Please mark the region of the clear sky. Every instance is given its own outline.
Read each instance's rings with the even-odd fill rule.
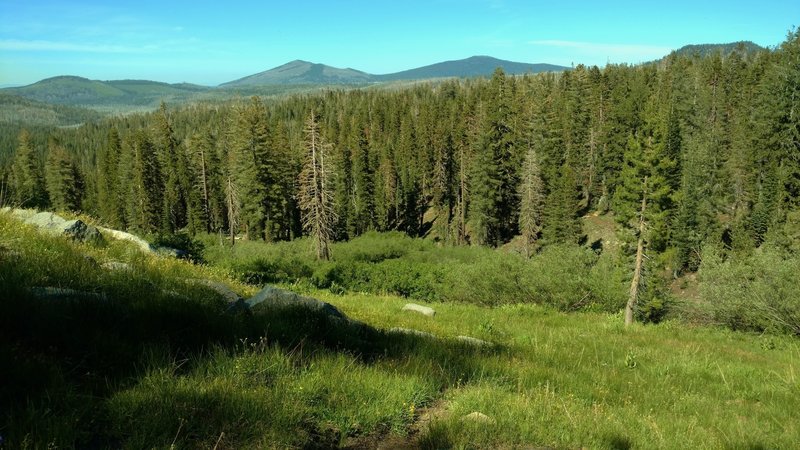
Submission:
[[[563,0],[532,1],[514,0],[273,1],[269,0],[232,2],[149,0],[0,0],[0,85],[31,83],[47,77],[66,74],[96,79],[145,79],[214,85],[268,69],[297,58],[379,74],[399,71],[441,61],[479,55],[530,63],[577,64],[635,63],[655,59],[682,45],[750,40],[764,46],[776,46],[784,40],[788,31],[800,24],[800,0],[704,0],[620,1],[614,2]]]

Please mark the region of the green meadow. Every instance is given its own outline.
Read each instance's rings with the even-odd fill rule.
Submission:
[[[656,323],[623,325],[624,284],[611,263],[583,248],[558,248],[527,261],[515,255],[486,249],[448,248],[398,235],[373,234],[333,247],[334,261],[315,265],[306,240],[286,244],[238,243],[231,249],[207,237],[200,264],[145,254],[125,243],[81,244],[42,234],[0,214],[0,434],[3,448],[373,448],[381,445],[397,448],[793,448],[800,446],[800,345],[790,334],[740,331],[692,322],[678,314]],[[362,325],[341,321],[300,308],[276,308],[261,304],[249,310],[229,311],[225,299],[196,279],[219,281],[246,298],[268,283],[328,302]],[[435,308],[434,318],[401,310],[410,301]],[[43,287],[57,287],[70,294],[52,299],[40,294]],[[479,345],[458,339],[465,335],[493,344]],[[107,268],[110,261],[128,264],[123,270]]]

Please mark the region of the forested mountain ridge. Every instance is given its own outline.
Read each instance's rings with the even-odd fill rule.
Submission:
[[[1,92],[17,95],[34,100],[47,103],[67,105],[106,105],[123,104],[146,105],[165,99],[174,99],[179,100],[210,89],[206,87],[185,83],[173,84],[144,80],[114,80],[108,81],[90,80],[86,78],[75,76],[58,76],[42,80],[27,86],[3,89]]]
[[[709,56],[715,53],[719,53],[723,56],[727,56],[734,52],[749,54],[767,50],[767,49],[756,44],[750,41],[740,41],[736,42],[719,44],[698,44],[686,45],[674,51],[677,55],[692,56]]]
[[[89,121],[101,119],[102,115],[94,111],[72,106],[51,104],[37,101],[16,95],[0,92],[0,124],[6,124],[42,126],[62,126],[77,125]]]
[[[581,242],[581,214],[613,212],[627,258],[636,256],[642,278],[665,272],[676,274],[698,270],[708,247],[743,255],[769,243],[791,252],[800,251],[800,123],[795,112],[800,106],[800,40],[796,31],[774,52],[702,56],[669,55],[661,64],[610,65],[605,68],[578,66],[569,71],[512,77],[497,69],[491,79],[452,80],[397,90],[335,90],[268,101],[255,97],[232,106],[206,105],[117,118],[75,130],[55,130],[48,136],[20,133],[13,164],[3,169],[3,183],[16,205],[87,211],[111,225],[147,233],[218,232],[271,241],[292,239],[305,234],[298,197],[307,151],[306,123],[312,119],[322,140],[331,144],[326,157],[335,222],[331,224],[331,239],[346,240],[372,230],[400,230],[412,236],[428,236],[447,244],[499,246],[520,239],[528,255],[552,244]]]

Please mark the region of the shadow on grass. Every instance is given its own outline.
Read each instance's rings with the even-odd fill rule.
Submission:
[[[98,448],[138,445],[153,446],[153,442],[129,442],[129,432],[112,423],[119,418],[109,412],[108,399],[140,383],[147,374],[163,370],[187,374],[208,360],[212,352],[224,351],[233,355],[247,351],[247,343],[266,342],[302,364],[318,353],[344,354],[365,365],[397,361],[396,367],[403,371],[402,361],[415,360],[407,369],[435,381],[441,389],[458,381],[465,382],[478,373],[475,354],[489,350],[473,349],[466,344],[417,336],[390,334],[356,322],[345,321],[300,307],[259,307],[233,315],[224,313],[224,301],[194,300],[178,294],[144,290],[120,291],[103,299],[93,296],[47,299],[36,298],[19,284],[0,279],[0,360],[0,404],[4,406],[0,421],[0,435],[10,447],[58,445],[67,447]],[[175,431],[173,409],[159,410],[156,406],[171,398],[187,405],[186,414],[197,414],[196,405],[202,405],[203,413],[175,439],[191,447],[213,446],[220,429],[247,433],[248,422],[273,420],[256,408],[253,417],[242,420],[241,406],[222,399],[239,395],[223,390],[194,398],[190,394],[164,391],[163,395],[131,401],[137,406],[130,416],[150,415],[170,424],[155,434],[161,438]],[[306,446],[321,448],[336,445],[342,436],[335,431],[320,429],[309,419],[274,418],[287,426],[302,424]],[[244,393],[240,402],[250,401]],[[273,401],[281,401],[278,393]]]

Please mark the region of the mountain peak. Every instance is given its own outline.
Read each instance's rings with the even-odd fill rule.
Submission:
[[[313,84],[360,84],[373,82],[373,76],[364,72],[348,68],[344,69],[297,59],[271,69],[220,85],[224,87],[236,87],[260,85],[290,85]]]
[[[497,67],[502,67],[505,72],[510,75],[548,71],[559,71],[568,70],[567,67],[545,64],[532,64],[507,61],[484,55],[475,55],[465,59],[449,61],[395,73],[380,75],[374,75],[350,68],[339,68],[297,59],[271,69],[220,85],[224,87],[236,87],[262,85],[321,84],[360,84],[386,81],[407,80],[415,80],[433,78],[459,78],[491,75]]]

